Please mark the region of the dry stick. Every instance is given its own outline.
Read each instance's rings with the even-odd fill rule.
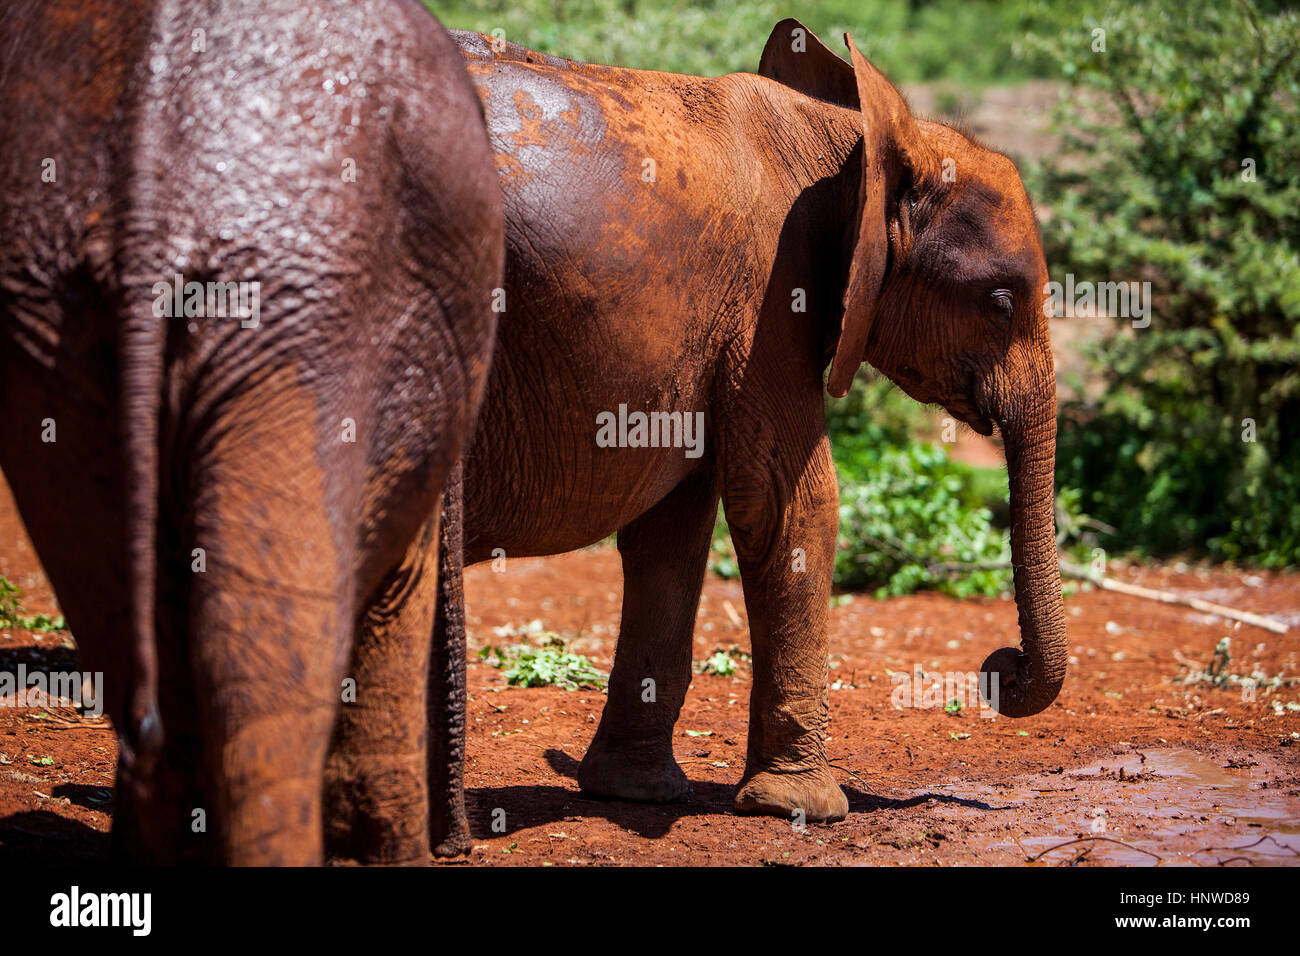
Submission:
[[[1081,843],[1096,842],[1105,842],[1114,843],[1134,851],[1145,854],[1159,860],[1164,861],[1160,855],[1117,839],[1101,836],[1089,836],[1063,842],[1047,849],[1034,856],[1027,856],[1027,862],[1034,862],[1054,851],[1061,848]]]
[[[1204,613],[1212,614],[1249,624],[1274,633],[1285,634],[1289,629],[1287,625],[1275,619],[1196,598],[1182,596],[1170,591],[1143,587],[1110,579],[1081,566],[1062,560],[1059,567],[1063,576],[1084,580],[1106,590],[1157,601],[1162,603],[1186,606]],[[932,573],[951,573],[978,570],[1004,570],[1013,568],[1010,562],[991,561],[964,563],[943,563],[931,565],[926,569]]]
[[[841,770],[860,782],[871,792],[864,778],[857,773],[845,767],[841,767],[836,764],[834,760],[828,760],[828,765],[834,769]]]
[[[1186,606],[1199,611],[1239,621],[1282,635],[1288,631],[1288,626],[1271,618],[1192,597],[1184,597],[1169,591],[1148,588],[1109,579],[1088,569],[1065,561],[1060,561],[1061,572],[1068,576],[1088,581],[1103,589],[1166,603]]]

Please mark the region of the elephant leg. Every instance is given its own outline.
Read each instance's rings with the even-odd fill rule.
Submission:
[[[466,659],[467,651],[463,583],[463,465],[457,463],[444,493],[439,548],[439,567],[436,621],[434,630],[431,665],[428,672],[428,782],[430,797],[430,839],[435,857],[452,857],[468,852],[472,843],[465,806],[464,765],[466,746]]]
[[[832,775],[825,756],[824,739],[828,723],[828,604],[838,524],[838,489],[825,426],[808,415],[792,423],[770,409],[764,415],[739,421],[735,431],[723,438],[723,500],[740,567],[750,628],[753,673],[746,769],[733,803],[739,813],[775,815],[803,822],[837,820],[847,815],[847,800]],[[819,395],[815,414],[821,418]]]
[[[427,518],[399,566],[390,572],[358,615],[350,668],[344,673],[343,694],[325,776],[326,806],[326,845],[330,857],[371,864],[420,865],[429,863],[429,797],[426,760],[426,685],[436,602],[438,515]]]
[[[268,375],[226,406],[219,431],[195,437],[189,483],[183,492],[190,505],[187,561],[174,572],[188,575],[189,659],[203,743],[205,803],[183,811],[198,842],[207,844],[205,858],[236,865],[319,865],[323,860],[322,776],[339,700],[339,682],[351,640],[352,604],[349,592],[354,553],[345,545],[329,492],[337,470],[318,446],[316,397],[288,370]]]
[[[624,576],[624,587],[619,638],[607,698],[596,734],[578,770],[578,781],[584,793],[598,797],[656,802],[680,801],[690,793],[689,785],[673,754],[672,733],[691,680],[693,633],[718,500],[713,470],[705,468],[684,480],[662,502],[617,532]]]

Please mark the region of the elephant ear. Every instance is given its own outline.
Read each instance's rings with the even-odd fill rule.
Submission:
[[[847,33],[844,40],[850,51],[863,132],[862,164],[855,238],[840,324],[840,332],[827,383],[828,393],[839,398],[847,393],[858,367],[866,360],[866,350],[885,279],[889,257],[889,226],[901,187],[928,179],[937,162],[902,95],[857,49]]]
[[[858,91],[853,68],[819,40],[813,32],[796,19],[787,17],[774,27],[761,56],[758,74],[783,84],[803,94],[848,108],[857,109],[859,104]]]

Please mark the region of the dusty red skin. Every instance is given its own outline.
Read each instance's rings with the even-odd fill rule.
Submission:
[[[915,121],[898,92],[854,50],[851,67],[805,31],[806,52],[793,50],[796,21],[782,21],[768,42],[759,72],[710,79],[572,63],[473,34],[454,33],[482,99],[506,201],[507,299],[479,431],[466,464],[466,561],[564,552],[617,533],[624,577],[621,629],[607,705],[577,777],[588,795],[655,801],[682,799],[688,783],[673,757],[672,735],[690,678],[690,649],[710,533],[720,497],[736,545],[755,654],[745,771],[734,801],[738,811],[834,821],[849,807],[825,756],[827,716],[827,607],[838,520],[836,479],[823,417],[823,374],[830,361],[830,392],[841,395],[863,360],[884,371],[919,401],[939,403],[984,435],[999,425],[1008,451],[1014,560],[1022,646],[989,658],[1001,681],[1001,709],[1011,716],[1035,714],[1053,701],[1065,674],[1065,630],[1052,524],[1055,380],[1041,292],[1047,275],[1032,209],[1012,162],[943,125]],[[694,459],[678,448],[598,448],[596,417],[622,405],[632,410],[706,413],[705,451]]]
[[[83,668],[104,673],[108,712],[120,735],[114,841],[129,860],[312,864],[332,854],[388,862],[428,860],[424,687],[433,617],[439,498],[480,399],[494,324],[490,295],[502,276],[502,207],[479,107],[446,31],[413,0],[79,2],[18,0],[1,13],[0,88],[6,146],[0,157],[0,461],[77,640]],[[155,286],[179,273],[188,281],[259,281],[261,320],[158,318]],[[342,678],[356,678],[356,703],[340,710]],[[57,423],[57,442],[42,442],[45,418]],[[57,180],[42,181],[47,157],[57,162]],[[197,574],[193,549],[203,548],[207,569]],[[202,833],[191,826],[197,808],[207,815]]]

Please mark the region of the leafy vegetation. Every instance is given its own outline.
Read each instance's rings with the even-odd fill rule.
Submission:
[[[564,638],[554,632],[542,629],[539,621],[522,630],[507,628],[496,628],[498,636],[527,636],[533,642],[528,644],[519,643],[502,646],[488,645],[478,652],[479,659],[502,671],[508,685],[523,687],[557,686],[567,690],[586,689],[600,689],[606,686],[609,677],[597,669],[587,657],[568,651]]]
[[[1045,55],[1024,46],[1022,39],[1031,29],[1051,29],[1079,20],[1075,5],[1063,0],[1021,0],[1012,4],[985,0],[934,0],[924,3],[901,0],[809,0],[793,8],[770,0],[497,0],[452,0],[446,4],[425,0],[448,26],[489,34],[501,29],[506,39],[548,53],[592,62],[703,75],[756,70],[763,43],[776,23],[793,13],[835,50],[842,50],[842,34],[848,30],[863,51],[897,83],[941,79],[965,83],[1007,82],[1054,73],[1055,65]]]
[[[707,659],[697,664],[696,668],[699,673],[710,674],[727,677],[738,673],[740,662],[750,659],[748,654],[733,646],[731,649],[717,649]]]
[[[951,460],[942,446],[916,440],[920,408],[892,388],[886,379],[874,378],[856,385],[843,400],[831,403],[828,419],[840,483],[840,539],[836,554],[835,584],[843,588],[876,587],[878,596],[904,594],[930,586],[958,596],[995,595],[1010,587],[1010,571],[998,569],[952,573],[931,569],[938,565],[1010,562],[1008,535],[994,524],[994,506],[1005,508],[1007,493],[1005,474],[998,470],[995,484],[988,483],[980,470]]]
[[[54,632],[66,630],[66,623],[62,615],[52,619],[46,614],[26,615],[22,607],[21,600],[21,590],[11,583],[4,576],[0,576],[0,629],[12,629],[39,632]]]
[[[1105,31],[1105,52],[1093,52],[1090,31],[1071,31],[1040,43],[1045,55],[1059,59],[1075,90],[1063,101],[1059,124],[1065,148],[1031,180],[1031,191],[1052,210],[1043,232],[1052,273],[1094,281],[1151,282],[1151,327],[1134,329],[1126,319],[1091,351],[1099,391],[1062,404],[1057,483],[1079,489],[1082,507],[1115,528],[1110,545],[1155,554],[1187,551],[1275,568],[1300,562],[1300,108],[1300,19],[1293,13],[1266,15],[1250,3],[1198,1],[1179,5],[1128,4],[1091,24]]]
[[[932,427],[924,409],[895,389],[887,379],[863,374],[845,398],[828,404],[828,422],[840,485],[840,528],[834,575],[835,587],[846,589],[873,588],[877,596],[899,595],[930,587],[957,596],[993,596],[1011,590],[1007,479],[1003,468],[980,468],[951,460],[944,447],[916,437]],[[1078,510],[1078,494],[1067,492],[1057,497],[1062,546],[1078,551],[1094,543],[1090,522]],[[734,552],[721,515],[715,527],[710,569],[726,578],[739,575]]]

